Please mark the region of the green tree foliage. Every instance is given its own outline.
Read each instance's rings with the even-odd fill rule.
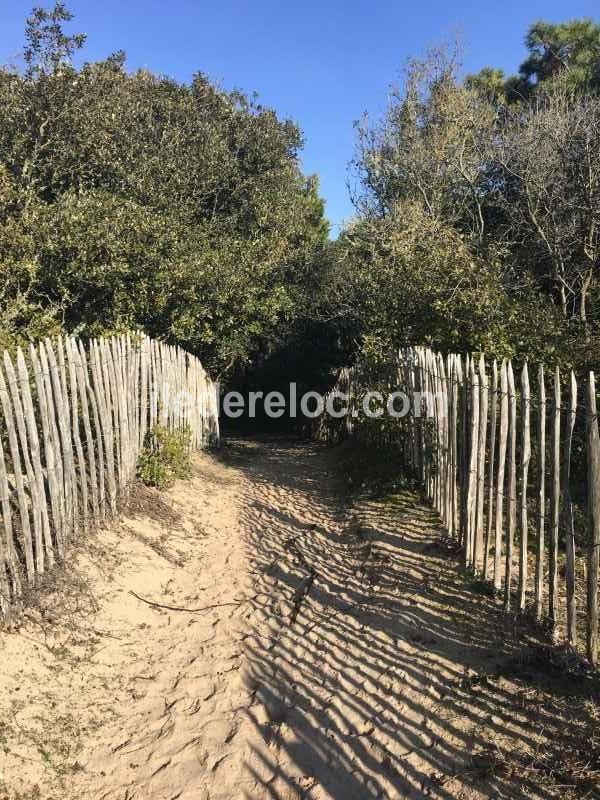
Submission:
[[[526,45],[530,55],[519,68],[519,76],[531,87],[564,78],[564,86],[575,89],[600,89],[600,26],[589,19],[567,21],[561,24],[553,24],[540,21],[531,26],[526,37]]]
[[[24,58],[27,68],[27,75],[31,78],[40,73],[55,73],[64,63],[70,63],[73,54],[83,46],[86,40],[85,34],[78,34],[71,36],[64,34],[63,23],[71,21],[73,16],[63,2],[56,2],[52,10],[48,11],[42,8],[35,8],[27,20],[25,33],[27,45],[24,51]]]
[[[575,19],[563,23],[555,24],[539,21],[530,26],[525,38],[528,55],[519,68],[518,74],[507,78],[502,70],[486,67],[478,73],[467,77],[467,86],[483,92],[492,99],[502,102],[520,102],[528,99],[541,90],[547,91],[552,87],[560,87],[564,90],[580,90],[598,93],[600,89],[600,25],[589,19]]]
[[[360,188],[355,199],[359,219],[345,232],[337,246],[340,301],[359,336],[373,351],[384,346],[426,342],[439,349],[484,350],[490,354],[587,367],[599,364],[600,356],[593,345],[599,324],[600,264],[600,108],[597,94],[590,92],[595,25],[584,22],[557,26],[535,25],[530,32],[531,55],[520,76],[535,88],[534,97],[506,104],[506,82],[501,71],[488,69],[461,82],[456,54],[441,49],[410,63],[403,86],[392,91],[385,117],[373,125],[367,118],[359,124],[356,166]],[[550,33],[571,66],[550,67]],[[589,66],[588,79],[573,82],[576,64]],[[580,46],[569,48],[565,43],[577,33]],[[533,47],[537,37],[547,44]]]
[[[223,92],[199,72],[189,86],[142,70],[129,73],[121,51],[103,61],[74,67],[71,58],[84,44],[84,35],[67,35],[63,28],[71,16],[61,2],[51,11],[35,10],[27,23],[24,73],[0,70],[0,192],[11,198],[4,211],[0,236],[4,267],[12,275],[2,298],[2,314],[8,321],[21,308],[12,327],[25,337],[58,324],[83,335],[136,327],[194,350],[217,373],[249,360],[304,311],[328,232],[316,179],[303,176],[298,161],[303,138],[297,126],[239,92]]]
[[[470,236],[482,240],[485,230],[482,205],[488,179],[486,165],[490,156],[496,122],[496,111],[479,93],[466,89],[457,82],[457,58],[443,49],[431,53],[427,59],[410,61],[404,86],[392,91],[384,121],[372,127],[366,119],[358,127],[358,156],[356,162],[363,192],[357,199],[358,209],[369,216],[387,216],[399,201],[411,200],[421,205],[432,218],[450,222]]]
[[[556,90],[533,105],[511,110],[494,149],[497,175],[502,177],[501,194],[513,255],[526,259],[529,271],[558,298],[564,315],[578,317],[584,324],[588,323],[590,295],[597,289],[600,276],[600,98],[594,95],[575,96]]]
[[[355,327],[362,331],[362,340],[367,350],[384,357],[389,348],[423,342],[442,351],[483,351],[497,357],[528,357],[538,360],[563,360],[566,356],[564,331],[560,314],[532,285],[522,285],[518,290],[507,291],[508,277],[501,263],[482,259],[474,254],[465,238],[451,226],[431,216],[421,205],[412,202],[398,204],[392,214],[380,219],[366,219],[353,224],[337,242],[338,254],[337,297],[340,304],[352,309]]]
[[[61,331],[61,326],[58,307],[47,302],[40,293],[38,283],[38,255],[36,247],[37,229],[40,206],[16,185],[6,168],[0,167],[0,348],[11,348],[14,344],[37,339]]]

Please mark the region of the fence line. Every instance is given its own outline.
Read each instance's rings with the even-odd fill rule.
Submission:
[[[335,390],[351,396],[354,407],[346,417],[343,435],[382,436],[402,447],[405,460],[423,482],[425,492],[450,535],[461,544],[463,566],[502,595],[505,610],[530,611],[537,620],[548,619],[557,637],[582,650],[594,665],[599,657],[600,449],[594,373],[589,373],[584,383],[585,402],[578,397],[578,384],[572,371],[563,387],[559,369],[548,379],[540,366],[532,389],[527,363],[516,381],[511,361],[493,362],[490,369],[484,359],[452,354],[445,356],[423,347],[402,349],[384,375],[361,376],[359,367],[341,370]],[[361,395],[374,388],[373,383],[413,397],[420,392],[425,396],[418,409],[412,403],[407,415],[383,423],[368,419],[357,410]],[[573,467],[587,464],[587,474],[573,476]],[[341,434],[332,428],[323,435]],[[327,418],[325,427],[336,424]]]
[[[2,527],[0,542],[0,614],[57,561],[64,559],[66,543],[116,511],[119,499],[128,492],[148,430],[159,424],[171,429],[188,428],[193,448],[201,448],[217,441],[219,434],[216,388],[197,358],[182,350],[137,334],[91,340],[87,348],[77,338],[48,339],[26,352],[18,348],[15,359],[4,351],[0,372],[0,508]]]

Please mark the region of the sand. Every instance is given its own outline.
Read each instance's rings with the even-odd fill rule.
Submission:
[[[0,634],[0,799],[209,800],[420,798],[569,797],[568,791],[539,768],[540,756],[556,746],[568,725],[575,726],[573,715],[539,682],[535,667],[522,668],[523,645],[537,653],[538,636],[501,612],[494,600],[460,577],[454,555],[443,549],[437,520],[414,493],[406,492],[381,500],[347,501],[334,468],[335,452],[318,445],[275,439],[235,440],[220,454],[195,456],[193,477],[162,494],[136,486],[121,518],[78,544],[69,573],[54,575],[27,611]],[[593,711],[582,704],[576,724]]]

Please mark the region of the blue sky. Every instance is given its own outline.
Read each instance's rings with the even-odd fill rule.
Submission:
[[[306,172],[319,174],[334,237],[342,221],[353,215],[347,189],[348,167],[354,148],[353,122],[365,111],[376,116],[382,112],[390,84],[398,78],[408,57],[421,54],[435,44],[459,36],[464,46],[466,71],[474,71],[489,63],[513,72],[524,57],[523,37],[529,24],[540,18],[557,21],[583,16],[600,17],[599,0],[489,0],[482,2],[431,0],[375,0],[360,2],[353,0],[305,0],[295,3],[271,0],[222,0],[211,2],[196,0],[69,0],[68,5],[76,16],[74,29],[88,33],[85,57],[92,61],[120,48],[126,50],[130,68],[142,66],[186,82],[196,70],[204,71],[224,87],[258,92],[261,101],[299,123],[307,139],[302,161]],[[7,62],[17,57],[23,38],[23,24],[33,5],[50,5],[50,0],[0,0],[0,61]]]

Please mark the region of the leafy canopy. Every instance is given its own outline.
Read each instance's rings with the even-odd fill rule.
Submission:
[[[27,21],[23,72],[0,69],[0,190],[6,198],[0,221],[1,270],[5,278],[0,314],[10,337],[30,338],[58,328],[86,335],[135,327],[193,350],[217,373],[250,361],[307,310],[307,285],[312,286],[328,231],[316,178],[303,176],[298,160],[303,140],[298,126],[240,92],[224,92],[199,71],[189,85],[142,70],[128,72],[124,53],[118,52],[102,61],[73,66],[73,57],[84,45],[86,36],[65,31],[72,18],[64,4],[58,1],[51,10],[35,9]]]

